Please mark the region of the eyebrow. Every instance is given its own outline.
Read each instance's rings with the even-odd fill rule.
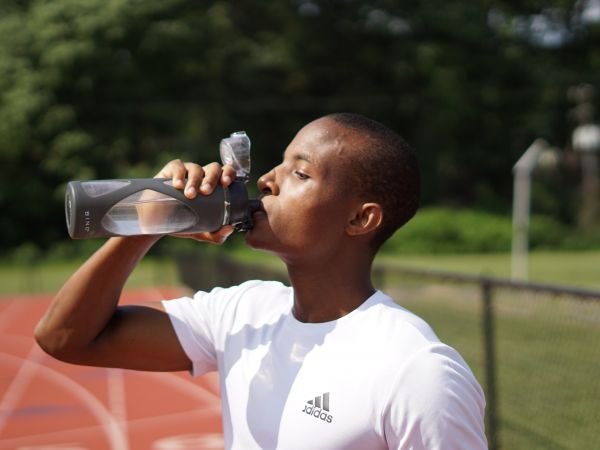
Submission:
[[[305,161],[309,163],[314,163],[314,161],[312,157],[309,154],[305,153],[300,153],[295,155],[294,156],[294,160],[298,160]]]
[[[295,153],[292,157],[294,161],[305,161],[309,163],[314,164],[314,160],[309,153],[299,152],[299,153]],[[285,160],[285,151],[283,157]]]

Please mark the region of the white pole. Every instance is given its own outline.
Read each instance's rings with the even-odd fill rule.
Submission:
[[[513,205],[513,228],[511,262],[511,279],[528,280],[528,240],[530,209],[531,177],[532,172],[536,165],[540,154],[548,147],[548,143],[542,139],[536,139],[517,162],[513,168],[514,178]]]
[[[599,191],[598,174],[598,162],[596,154],[600,147],[600,126],[593,124],[580,125],[573,131],[572,140],[573,148],[581,153],[582,178],[582,205],[579,220],[581,226],[588,228],[596,224],[598,219],[598,195]]]
[[[511,269],[511,279],[528,280],[528,235],[529,223],[530,201],[530,173],[523,171],[515,171],[514,181],[513,208],[513,231],[512,246]]]

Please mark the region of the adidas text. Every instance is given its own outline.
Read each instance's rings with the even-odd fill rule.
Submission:
[[[304,412],[307,414],[320,419],[328,423],[331,423],[333,419],[332,415],[328,414],[330,410],[330,393],[326,392],[319,396],[307,401],[302,412]]]
[[[332,415],[328,414],[320,408],[312,406],[313,405],[305,405],[305,406],[302,412],[304,412],[307,414],[320,419],[328,423],[331,423],[333,418]]]

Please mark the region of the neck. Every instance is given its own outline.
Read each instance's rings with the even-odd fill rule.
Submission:
[[[372,295],[375,291],[370,278],[372,258],[335,258],[335,260],[304,263],[287,263],[288,274],[295,293],[293,313],[298,321],[315,323],[335,320],[353,311]]]

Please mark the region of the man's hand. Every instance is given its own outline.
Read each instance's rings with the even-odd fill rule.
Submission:
[[[195,163],[189,162],[183,162],[179,159],[168,162],[156,175],[155,178],[161,178],[172,179],[173,187],[184,190],[184,194],[187,198],[192,199],[199,195],[208,195],[212,194],[215,188],[219,183],[225,187],[229,186],[235,178],[236,173],[234,168],[229,165],[222,166],[217,163],[211,163],[203,167]],[[215,232],[206,232],[191,234],[173,234],[173,236],[191,238],[200,241],[218,244],[222,244],[233,231],[233,227],[229,226],[225,226]]]

